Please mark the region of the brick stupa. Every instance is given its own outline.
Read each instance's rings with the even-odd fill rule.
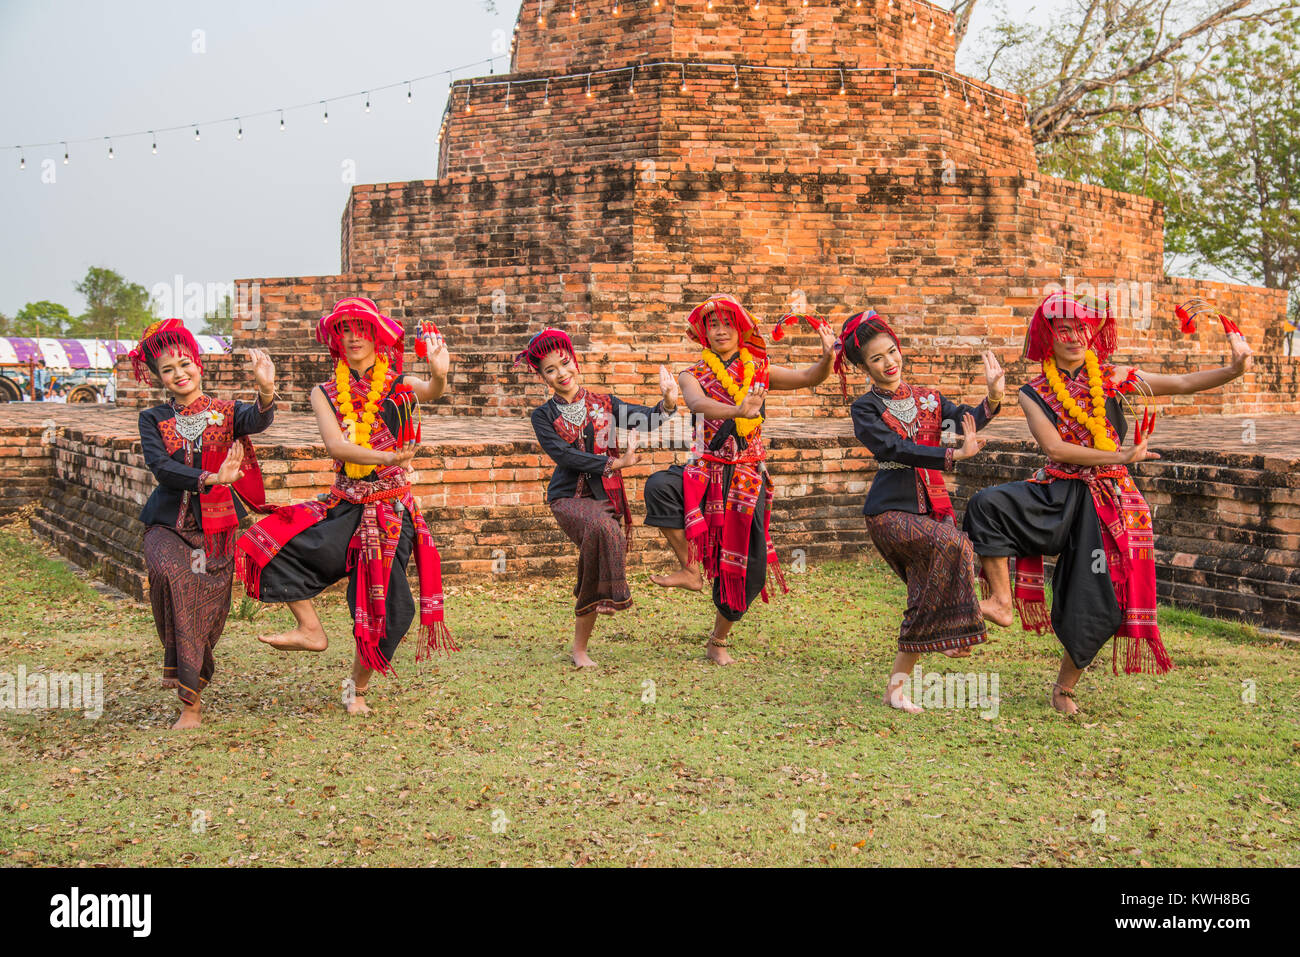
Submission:
[[[365,294],[406,325],[432,318],[447,335],[456,360],[443,414],[520,415],[541,397],[533,378],[510,372],[510,360],[530,333],[551,324],[570,331],[598,385],[652,402],[659,363],[679,367],[697,356],[684,337],[684,315],[714,292],[730,292],[768,325],[793,308],[842,318],[869,305],[892,319],[910,356],[909,377],[954,395],[977,396],[978,349],[992,346],[1002,355],[1012,389],[1031,372],[1017,360],[1027,319],[1050,283],[1093,284],[1118,291],[1122,359],[1139,359],[1148,370],[1179,371],[1216,362],[1227,350],[1216,323],[1189,340],[1179,334],[1172,306],[1194,294],[1207,296],[1238,321],[1260,356],[1250,377],[1197,402],[1180,401],[1168,411],[1220,413],[1298,411],[1296,363],[1281,358],[1282,291],[1164,277],[1162,206],[1148,199],[1040,174],[1021,98],[956,73],[952,13],[922,2],[877,0],[798,3],[671,0],[524,0],[516,27],[510,73],[455,82],[446,105],[435,179],[354,187],[342,217],[342,266],[338,276],[256,279],[261,310],[255,321],[236,322],[235,349],[258,346],[273,352],[292,407],[304,409],[309,388],[330,373],[312,326],[337,298]],[[811,396],[774,397],[768,412],[781,417],[845,414],[832,380]],[[803,326],[771,350],[774,361],[798,363],[816,358],[818,340]],[[232,388],[242,373],[228,360],[213,362],[210,375],[217,390]],[[153,401],[123,382],[123,402]]]

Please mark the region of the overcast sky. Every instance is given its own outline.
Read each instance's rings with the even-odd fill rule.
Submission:
[[[151,290],[157,283],[222,283],[237,278],[333,274],[339,270],[339,223],[352,175],[357,184],[434,178],[437,133],[448,86],[447,76],[416,82],[409,105],[405,86],[372,94],[369,114],[361,97],[330,105],[327,125],[316,101],[452,69],[501,54],[495,72],[504,72],[519,0],[498,0],[493,15],[477,0],[311,0],[113,0],[0,0],[0,312],[12,316],[27,302],[50,299],[81,313],[85,302],[72,288],[91,265],[107,266]],[[112,139],[114,159],[108,160],[110,134],[193,124],[180,131],[158,133],[156,156],[149,136]],[[255,112],[304,103],[313,106],[285,113],[285,132],[279,131],[279,113],[253,118]],[[1049,9],[1052,1],[1009,0],[1012,10]],[[237,140],[234,122],[204,123],[243,114],[243,139]],[[56,142],[26,150],[24,171],[14,144]],[[457,78],[488,74],[485,64],[456,73]],[[91,138],[91,143],[69,142],[66,166],[61,141]]]

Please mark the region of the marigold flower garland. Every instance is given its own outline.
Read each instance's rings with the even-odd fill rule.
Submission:
[[[1094,448],[1103,451],[1116,451],[1117,445],[1108,435],[1105,408],[1106,399],[1098,359],[1091,349],[1085,352],[1085,365],[1087,370],[1092,409],[1091,415],[1084,411],[1069,393],[1060,375],[1053,358],[1049,357],[1043,363],[1043,370],[1049,384],[1066,413],[1085,426],[1092,435]]]
[[[752,385],[755,374],[755,365],[752,354],[746,349],[742,348],[739,353],[744,371],[743,384],[738,386],[726,370],[718,356],[712,350],[705,348],[702,352],[702,357],[715,377],[725,388],[737,406],[739,406]],[[762,416],[754,418],[737,418],[735,422],[737,433],[746,438],[762,424]]]
[[[367,449],[371,448],[370,435],[387,377],[388,359],[380,355],[374,363],[367,398],[359,422],[352,400],[352,387],[349,368],[346,361],[340,360],[336,369],[336,382],[338,389],[338,407],[343,416],[345,427],[345,435],[350,442]],[[376,466],[346,462],[344,467],[346,475],[352,478],[361,478],[370,473]]]

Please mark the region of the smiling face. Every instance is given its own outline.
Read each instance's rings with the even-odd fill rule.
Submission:
[[[182,404],[186,404],[201,392],[201,372],[199,367],[189,355],[181,349],[173,347],[165,350],[156,360],[156,368],[164,388]]]
[[[352,327],[348,325],[341,333],[340,342],[345,360],[352,369],[359,372],[363,371],[374,363],[375,347],[373,342],[370,338],[355,331]]]
[[[566,350],[555,350],[542,358],[538,372],[543,381],[555,394],[567,400],[576,394],[581,387],[578,369],[573,357]]]
[[[861,350],[867,371],[874,384],[888,391],[894,391],[901,381],[903,364],[901,353],[891,336],[884,334],[878,334],[868,341]]]

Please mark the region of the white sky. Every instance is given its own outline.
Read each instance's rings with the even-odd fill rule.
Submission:
[[[85,303],[72,287],[91,265],[107,266],[149,289],[180,275],[185,283],[217,284],[236,278],[333,274],[339,270],[339,221],[349,188],[343,164],[352,161],[358,183],[434,178],[437,130],[448,88],[446,77],[416,83],[408,106],[405,87],[373,94],[368,115],[360,98],[331,105],[326,125],[319,105],[286,114],[286,132],[278,131],[279,115],[245,119],[240,142],[233,122],[199,126],[199,143],[192,128],[158,135],[158,155],[152,155],[149,137],[113,138],[114,159],[109,161],[107,134],[188,124],[318,100],[455,68],[503,53],[495,70],[504,72],[519,0],[498,0],[495,17],[474,0],[371,0],[363,4],[338,0],[114,0],[0,0],[0,223],[0,312],[12,316],[28,301],[53,300],[79,314]],[[70,145],[67,166],[59,144],[25,150],[26,170],[10,145],[85,138],[96,142]],[[1060,0],[1006,0],[1018,16],[1041,16]],[[484,65],[457,73],[457,78],[487,74]],[[202,31],[203,52],[195,52],[195,31]],[[991,15],[986,0],[975,27]]]

